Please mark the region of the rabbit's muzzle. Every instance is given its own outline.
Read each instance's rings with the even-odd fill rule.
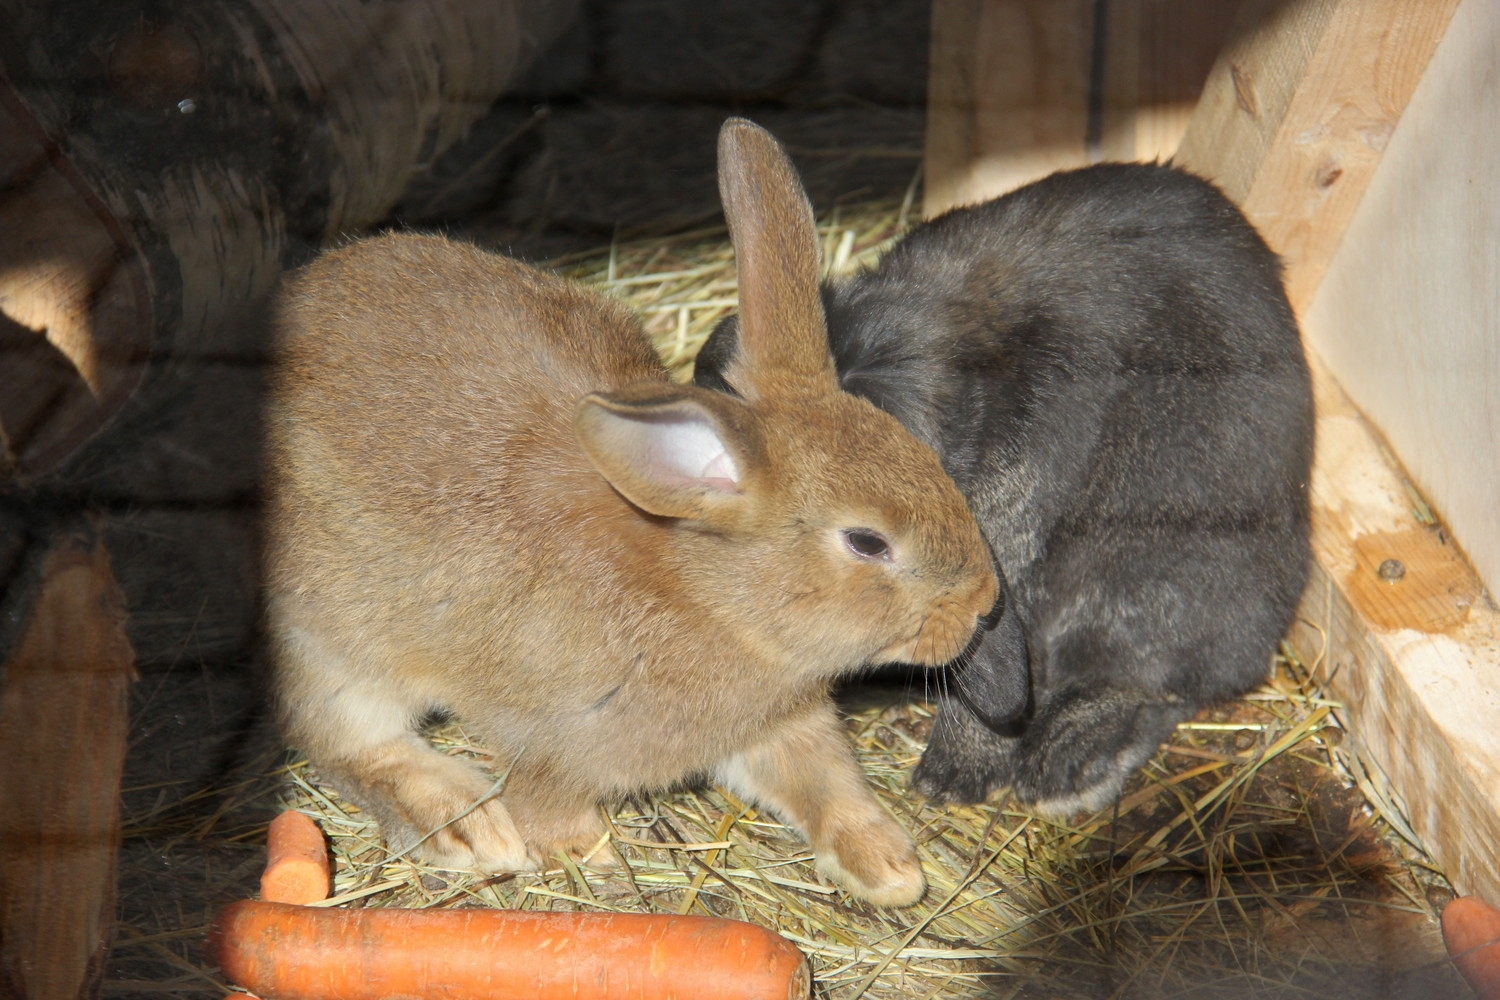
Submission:
[[[992,576],[987,575],[966,588],[949,592],[934,602],[925,618],[919,621],[913,633],[884,650],[879,662],[901,662],[921,666],[939,666],[950,662],[959,656],[969,647],[976,632],[995,607],[1000,596],[997,580]]]

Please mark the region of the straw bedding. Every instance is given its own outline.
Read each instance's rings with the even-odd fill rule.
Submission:
[[[240,850],[239,878],[255,866],[271,804],[305,810],[329,833],[336,858],[334,906],[472,906],[717,914],[771,926],[800,946],[813,965],[816,995],[836,1000],[868,998],[1464,997],[1464,988],[1444,959],[1433,911],[1452,892],[1422,852],[1378,775],[1368,774],[1345,740],[1337,706],[1318,690],[1311,667],[1287,651],[1261,690],[1188,723],[1129,786],[1119,807],[1064,823],[1043,822],[1001,801],[975,807],[933,807],[908,790],[907,778],[924,745],[934,711],[923,677],[883,676],[845,692],[851,740],[880,798],[915,835],[931,888],[922,904],[885,912],[848,899],[815,873],[806,844],[782,825],[717,788],[695,788],[628,803],[608,815],[611,838],[626,867],[602,874],[563,860],[544,873],[483,877],[433,870],[387,854],[369,818],[322,786],[304,761],[284,757],[219,793],[214,816],[196,818],[192,836],[216,837]],[[624,298],[641,312],[668,365],[685,378],[694,352],[736,299],[732,255],[722,229],[629,244],[553,263],[566,274]],[[154,989],[116,978],[110,993],[180,995],[224,987],[198,954],[196,918],[163,914],[157,926],[125,926],[116,957],[170,967],[174,978]],[[824,221],[825,258],[837,270],[872,260],[909,221],[911,198],[842,210]],[[487,759],[457,719],[432,728],[429,735],[445,751]],[[148,822],[134,823],[134,836],[184,836]],[[258,819],[232,821],[254,803]]]

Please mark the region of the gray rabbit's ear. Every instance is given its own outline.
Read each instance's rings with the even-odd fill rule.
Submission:
[[[589,460],[620,494],[646,512],[662,517],[704,519],[740,502],[746,491],[745,477],[758,465],[759,452],[750,416],[738,400],[706,390],[667,383],[646,383],[610,393],[594,393],[581,400],[575,412],[575,433]]]
[[[960,700],[989,728],[996,733],[1007,734],[1022,718],[1030,706],[1030,672],[1026,641],[1017,610],[1008,594],[1004,594],[1002,610],[993,626],[980,633],[979,642],[968,662],[959,667],[953,686]]]
[[[735,386],[743,380],[743,375],[735,370],[740,366],[738,339],[738,316],[730,315],[721,320],[716,326],[695,357],[692,384],[715,391],[739,395],[741,391]]]
[[[803,394],[837,392],[837,382],[829,349],[820,290],[820,254],[814,214],[794,167],[780,145],[767,131],[744,119],[731,118],[721,128],[718,147],[720,193],[738,265],[740,346],[750,384],[744,387],[750,395],[772,392]]]

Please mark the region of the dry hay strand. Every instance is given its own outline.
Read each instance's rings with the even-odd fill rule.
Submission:
[[[930,886],[926,898],[908,910],[879,910],[846,896],[816,872],[807,846],[794,831],[719,788],[698,786],[631,801],[605,812],[609,840],[624,865],[601,872],[559,856],[545,872],[486,876],[433,869],[388,851],[369,817],[321,785],[303,760],[274,769],[282,805],[309,813],[330,836],[336,866],[330,906],[481,907],[714,914],[774,928],[802,948],[813,967],[815,995],[833,1000],[972,998],[1368,997],[1457,998],[1468,994],[1444,958],[1434,910],[1452,892],[1411,833],[1389,788],[1345,744],[1339,709],[1314,683],[1315,670],[1284,650],[1262,689],[1189,721],[1130,783],[1118,807],[1065,822],[1043,821],[1000,801],[972,807],[930,805],[908,790],[907,777],[923,749],[935,708],[905,681],[852,688],[845,701],[852,744],[881,802],[913,833]],[[733,258],[719,230],[620,245],[595,255],[554,262],[561,271],[619,296],[641,311],[669,367],[684,379],[697,348],[735,302]],[[837,270],[868,263],[903,230],[911,213],[909,201],[872,205],[821,224],[827,258]],[[121,947],[156,949],[170,955],[185,984],[216,980],[181,942],[126,929]],[[495,764],[455,719],[427,731],[439,750]],[[246,844],[263,843],[263,825],[235,833]]]

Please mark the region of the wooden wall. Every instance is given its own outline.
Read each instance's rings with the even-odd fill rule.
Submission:
[[[1500,592],[1500,3],[1469,0],[1460,7],[1422,79],[1304,319],[1305,335],[1364,413],[1380,428],[1427,500],[1452,532],[1493,595]]]
[[[1321,592],[1310,593],[1304,609],[1320,631],[1301,625],[1301,644],[1323,651],[1357,735],[1400,793],[1409,817],[1458,888],[1500,900],[1500,618],[1492,601],[1500,581],[1500,128],[1500,5],[1490,0],[1463,0],[1419,82],[1303,318],[1304,335],[1355,405],[1320,419],[1320,503],[1330,524],[1319,552]],[[1379,582],[1378,565],[1395,558],[1407,571],[1396,583]]]
[[[1207,76],[1240,8],[1237,0],[935,0],[932,31],[924,210],[928,218],[948,208],[993,196],[1057,170],[1101,159],[1166,159],[1178,146]]]

